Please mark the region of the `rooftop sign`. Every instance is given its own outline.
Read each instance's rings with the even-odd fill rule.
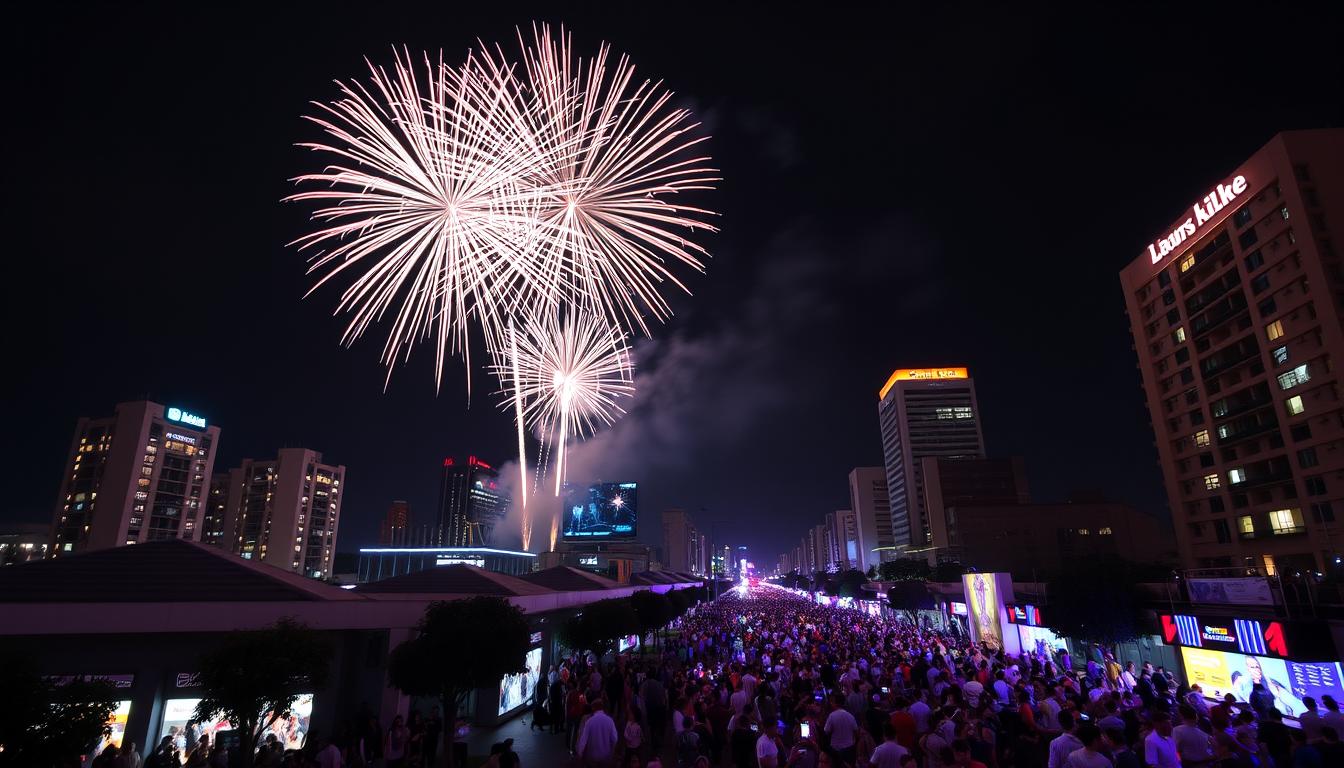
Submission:
[[[176,422],[201,429],[206,429],[206,420],[202,417],[175,406],[171,406],[166,409],[166,418],[170,421]]]
[[[968,379],[969,375],[967,367],[949,367],[947,368],[899,369],[892,374],[880,392],[879,399],[883,399],[897,381],[919,380],[923,381],[934,380],[945,380]]]
[[[1197,232],[1216,217],[1247,189],[1247,181],[1244,175],[1238,175],[1228,184],[1220,184],[1192,207],[1192,214],[1165,236],[1148,245],[1148,250],[1152,263],[1156,264],[1188,240],[1193,239]]]

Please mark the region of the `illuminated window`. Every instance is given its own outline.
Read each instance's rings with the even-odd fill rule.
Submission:
[[[1277,377],[1281,389],[1286,390],[1307,382],[1310,378],[1307,364],[1302,364],[1282,374]]]
[[[1220,488],[1221,484],[1220,477],[1216,472],[1205,476],[1204,481],[1207,490],[1212,490]]]
[[[1246,474],[1244,468],[1235,468],[1229,471],[1229,482],[1233,484],[1241,483],[1246,481]]]
[[[1277,348],[1273,350],[1273,357],[1276,365],[1281,365],[1288,361],[1288,349],[1286,345]]]
[[[1090,533],[1089,529],[1085,528],[1081,528],[1077,530],[1080,535],[1089,535]]]
[[[1254,534],[1254,528],[1253,519],[1250,515],[1238,517],[1238,529],[1241,534]]]
[[[1183,343],[1186,339],[1186,335],[1183,327],[1177,327],[1172,334],[1173,339],[1175,343]]]
[[[1103,527],[1098,530],[1098,535],[1112,535],[1112,529],[1109,527]]]
[[[1192,253],[1180,259],[1179,268],[1182,273],[1183,273],[1189,270],[1195,263],[1195,255]]]
[[[1276,320],[1266,326],[1267,339],[1271,341],[1276,340],[1284,335],[1284,332],[1281,320]]]
[[[1266,575],[1271,576],[1276,575],[1276,567],[1271,555],[1266,554],[1261,556]]]
[[[1275,534],[1293,533],[1302,528],[1303,524],[1300,509],[1296,508],[1274,510],[1269,513],[1270,525]]]
[[[1288,411],[1290,415],[1297,415],[1303,413],[1304,407],[1302,397],[1299,395],[1288,399],[1286,402]]]
[[[1204,447],[1210,445],[1210,439],[1208,430],[1200,430],[1195,434],[1194,439],[1195,445],[1199,447]]]

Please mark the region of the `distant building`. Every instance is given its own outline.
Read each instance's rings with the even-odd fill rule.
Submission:
[[[910,551],[921,551],[932,543],[932,534],[923,516],[924,504],[920,460],[926,457],[983,457],[985,452],[974,384],[965,367],[897,369],[879,392],[879,414],[894,544]]]
[[[662,512],[663,538],[663,565],[666,569],[681,572],[691,571],[695,555],[695,549],[698,544],[698,539],[692,519],[685,510],[673,509]]]
[[[890,502],[887,493],[886,472],[884,467],[857,467],[849,473],[849,484],[851,507],[857,523],[858,568],[865,570],[895,556],[890,507]]]
[[[0,566],[46,559],[50,546],[51,540],[51,529],[49,525],[39,524],[19,524],[0,530]]]
[[[1190,568],[1253,568],[1267,574],[1317,571],[1338,576],[1344,536],[1339,517],[1344,514],[1344,418],[1340,372],[1344,367],[1344,266],[1344,129],[1281,132],[1228,175],[1209,180],[1206,193],[1166,228],[1143,236],[1153,239],[1120,274],[1135,350],[1182,563]]]
[[[220,431],[196,413],[147,401],[118,403],[113,416],[100,418],[81,417],[77,423],[53,516],[51,556],[56,557],[75,552],[170,538],[197,540]]]
[[[207,500],[204,506],[199,541],[214,546],[224,546],[224,527],[230,500],[230,496],[233,480],[232,472],[215,472],[211,477]]]
[[[1016,578],[1029,581],[1041,579],[1072,561],[1087,561],[1106,556],[1116,556],[1130,561],[1148,563],[1173,562],[1175,549],[1169,524],[1122,504],[1089,504],[1041,504],[949,507],[946,511],[953,534],[952,545],[960,552],[961,562],[982,572],[1005,571],[1013,573]]]
[[[927,457],[920,462],[924,491],[924,509],[922,517],[928,521],[931,538],[926,552],[929,562],[963,562],[960,547],[959,523],[946,510],[978,506],[1029,504],[1031,500],[1023,459],[1019,457],[1002,459],[980,458],[973,459]]]
[[[438,510],[433,545],[441,547],[485,546],[492,542],[494,528],[505,518],[510,500],[500,491],[497,469],[473,456],[469,456],[465,464],[450,457],[443,460]]]
[[[402,500],[392,501],[380,527],[379,544],[384,547],[401,546],[407,546],[410,542],[411,537],[410,530],[411,526],[410,505],[408,501]]]
[[[336,545],[342,495],[345,491],[345,466],[325,464],[320,452],[302,448],[284,448],[272,459],[244,459],[240,467],[231,471],[228,506],[224,521],[224,547],[246,559],[262,562],[315,578],[329,578],[332,574],[332,562]]]
[[[831,525],[832,551],[834,555],[836,567],[840,570],[846,570],[860,567],[858,530],[855,513],[851,510],[838,510],[831,514],[827,515],[827,520]]]
[[[361,584],[375,582],[441,566],[460,565],[471,565],[494,572],[512,575],[521,575],[533,572],[538,555],[526,552],[483,547],[378,547],[359,549],[356,581]]]

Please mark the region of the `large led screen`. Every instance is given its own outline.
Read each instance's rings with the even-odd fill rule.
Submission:
[[[525,658],[526,671],[517,674],[505,676],[500,683],[497,715],[501,716],[527,703],[538,683],[540,670],[542,649],[538,647],[529,650]]]
[[[1206,698],[1221,700],[1229,692],[1240,702],[1247,702],[1255,683],[1261,683],[1274,698],[1274,706],[1285,716],[1296,717],[1306,711],[1301,699],[1311,697],[1319,701],[1323,695],[1330,695],[1338,700],[1344,697],[1344,686],[1341,682],[1341,666],[1339,662],[1301,662],[1182,646],[1181,651],[1188,681],[1200,684]]]
[[[160,739],[169,735],[185,761],[188,754],[188,744],[194,745],[202,735],[208,735],[213,744],[219,732],[231,730],[232,726],[222,718],[200,723],[193,722],[193,715],[200,698],[180,698],[166,700],[164,708],[163,722],[160,732]],[[262,735],[260,743],[266,743],[272,735],[287,749],[303,748],[311,717],[313,694],[302,694],[295,702],[288,717],[278,718]],[[268,720],[271,713],[266,713],[262,719]]]
[[[635,537],[637,521],[637,483],[598,483],[583,489],[574,489],[565,495],[565,505],[563,511],[563,538],[567,540],[587,540],[617,538],[626,539]]]

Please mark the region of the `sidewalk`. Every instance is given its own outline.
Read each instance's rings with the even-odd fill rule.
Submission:
[[[527,768],[558,767],[567,765],[571,758],[565,746],[565,733],[551,735],[548,730],[531,730],[532,712],[528,710],[500,725],[492,727],[474,727],[468,739],[469,765],[473,767],[482,764],[489,755],[491,745],[509,738],[514,739],[513,750],[519,755],[521,764]]]

